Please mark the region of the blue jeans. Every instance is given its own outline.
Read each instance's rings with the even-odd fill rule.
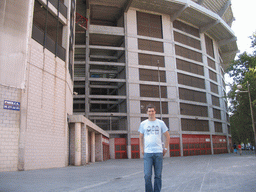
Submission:
[[[163,153],[145,153],[144,156],[144,169],[145,187],[145,191],[148,192],[159,192],[161,191],[162,181],[161,177],[162,173],[163,161]],[[152,167],[154,167],[154,190],[152,186],[152,180],[151,182],[152,176]]]

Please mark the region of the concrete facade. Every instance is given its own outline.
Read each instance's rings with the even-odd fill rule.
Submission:
[[[16,171],[17,169],[18,157],[18,147],[17,143],[19,142],[19,132],[20,118],[20,114],[18,111],[12,110],[13,111],[4,109],[1,106],[0,111],[0,162],[1,168],[0,166],[0,171]],[[0,86],[0,105],[3,106],[4,104],[4,100],[8,98],[9,100],[14,101],[20,102],[21,98],[21,91],[18,89],[13,88],[4,86]]]
[[[72,92],[72,84],[66,75],[65,62],[55,56],[47,50],[43,50],[43,47],[33,40],[31,38],[30,43],[30,56],[28,59],[29,70],[28,79],[28,87],[26,96],[27,101],[26,110],[26,115],[24,119],[26,122],[26,129],[23,136],[21,135],[27,145],[24,146],[24,163],[25,161],[24,169],[35,169],[64,166],[68,165],[67,150],[68,146],[67,139],[68,133],[67,114],[72,114],[72,110],[68,111],[67,108],[72,109],[72,101],[69,100],[66,104],[68,94],[71,98]]]
[[[36,1],[32,0],[26,1],[9,1],[5,0],[1,2],[0,33],[0,106],[0,171],[10,171],[40,169],[69,166],[72,154],[69,147],[73,144],[71,140],[68,122],[68,116],[73,114],[73,77],[72,60],[72,50],[69,43],[70,33],[70,17],[71,1],[63,1],[59,2],[64,9],[57,11],[58,6],[54,6],[55,1]],[[61,45],[58,44],[60,51],[65,50],[61,56],[49,47],[49,39],[46,44],[42,44],[37,37],[42,33],[35,30],[36,14],[37,4],[40,4],[42,9],[47,10],[43,7],[47,7],[51,12],[47,13],[49,17],[53,15],[58,17],[63,26],[62,30]],[[82,156],[87,159],[84,164],[90,162],[88,150],[83,149],[79,154],[75,153],[74,156],[76,165],[80,165],[82,160],[77,157]],[[5,110],[5,101],[12,101],[20,103],[20,108],[15,110],[11,108]],[[95,135],[91,134],[88,139],[88,134],[85,134],[87,138],[86,146],[95,146]],[[93,162],[104,159],[100,153],[96,158],[92,153],[91,158]],[[74,142],[76,148],[81,149],[81,145],[77,147],[77,137]],[[102,143],[97,134],[96,140]],[[43,38],[49,38],[46,33]],[[89,138],[92,143],[88,143]],[[90,123],[91,127],[95,125]],[[54,46],[57,47],[57,42]],[[49,19],[48,23],[51,24]]]
[[[215,133],[214,124],[215,118],[212,111],[214,107],[212,104],[211,97],[212,93],[210,85],[211,80],[209,74],[209,67],[207,61],[207,56],[210,56],[206,53],[205,40],[205,34],[200,34],[199,40],[202,46],[202,63],[200,63],[204,68],[204,72],[205,86],[207,101],[206,105],[208,109],[207,113],[209,114],[208,118],[203,118],[209,121],[209,132],[201,132],[195,131],[183,132],[181,126],[181,119],[185,117],[180,111],[180,103],[183,102],[179,97],[179,92],[178,88],[182,87],[191,89],[191,87],[180,85],[178,83],[178,78],[177,74],[181,72],[176,66],[176,58],[184,59],[188,61],[193,61],[176,55],[175,50],[175,45],[180,45],[193,50],[197,50],[175,41],[174,38],[174,32],[177,31],[173,26],[170,15],[162,15],[163,39],[159,41],[163,42],[164,49],[164,53],[153,53],[159,55],[164,56],[166,67],[159,70],[166,70],[166,83],[161,83],[161,85],[167,86],[167,90],[168,98],[161,98],[162,102],[168,102],[168,113],[161,116],[168,119],[170,134],[173,137],[181,137],[181,147],[182,145],[182,135],[187,133],[192,135],[195,134],[225,135],[228,139],[230,136],[230,132],[228,132],[228,119],[226,119],[227,110],[226,105],[226,100],[223,98],[220,99],[221,120],[223,132],[221,134]],[[131,138],[138,138],[138,126],[140,123],[142,117],[147,117],[147,114],[140,114],[141,108],[140,101],[144,100],[153,102],[157,100],[160,101],[160,98],[141,98],[140,93],[140,82],[139,69],[142,68],[138,62],[138,53],[153,54],[149,51],[143,51],[139,50],[137,42],[141,36],[137,36],[137,30],[136,15],[137,11],[143,11],[131,8],[127,11],[128,45],[128,61],[127,65],[129,68],[129,90],[130,128]],[[217,57],[212,58],[216,63],[216,67],[218,90],[218,97],[225,95],[225,90],[223,71],[223,67],[220,62],[220,58],[218,54],[218,44],[214,41],[214,52]],[[147,13],[154,14],[160,14],[155,12],[143,10]],[[143,37],[143,38],[150,40],[160,40],[148,37]],[[152,83],[151,81],[150,85],[158,85],[158,82]],[[147,67],[147,69],[156,69],[156,67]],[[193,88],[194,90],[201,91],[202,89]],[[195,116],[191,116],[188,118],[200,118]],[[194,102],[188,101],[186,102],[192,104]],[[157,117],[160,118],[159,111]],[[190,34],[182,32],[187,35]],[[191,73],[185,73],[191,75]]]
[[[66,62],[57,57],[31,38],[34,6],[34,1],[14,1],[4,1],[2,9],[1,25],[1,83],[0,81],[1,95],[0,99],[1,105],[1,152],[0,171],[9,171],[39,169],[57,167],[63,167],[68,165],[68,133],[67,114],[72,114],[72,100],[73,84],[69,74],[67,72],[67,66]],[[11,110],[3,109],[3,105],[4,100],[20,102],[20,111]]]
[[[139,137],[138,128],[141,121],[148,117],[143,110],[149,102],[164,106],[159,108],[157,117],[163,119],[170,129],[170,134],[173,139],[179,138],[179,156],[186,152],[183,140],[188,134],[192,137],[198,136],[198,145],[201,136],[208,135],[204,142],[210,145],[207,154],[215,154],[219,145],[213,142],[214,138],[218,137],[220,144],[225,152],[229,151],[231,136],[227,111],[227,101],[225,97],[225,86],[224,71],[229,62],[233,59],[237,51],[236,38],[231,29],[233,17],[230,1],[226,0],[214,1],[210,0],[204,1],[193,0],[189,1],[144,1],[136,0],[130,1],[120,0],[114,5],[109,1],[102,2],[91,1],[84,5],[81,1],[77,1],[77,12],[87,18],[88,22],[86,31],[76,27],[75,64],[74,90],[78,93],[74,98],[74,113],[85,116],[110,134],[110,150],[111,158],[115,158],[115,138],[122,138],[126,140],[127,157],[131,158],[132,151],[131,140]],[[160,19],[161,28],[157,29],[155,23],[144,30],[148,32],[143,34],[141,27],[142,20],[138,25],[138,14],[142,14],[145,20],[149,21],[151,17]],[[166,97],[161,97],[156,94],[147,95],[142,93],[142,87],[154,87],[155,93],[158,86],[166,88]],[[156,63],[149,65],[149,59],[142,64],[140,60],[141,55],[162,58],[164,65],[157,67]],[[152,80],[157,71],[165,74],[165,81]],[[154,33],[160,32],[159,37],[149,34],[151,29]],[[156,43],[152,46],[154,50],[149,50],[150,43]],[[203,87],[198,85],[197,81],[203,82]],[[156,49],[161,43],[162,51]],[[181,60],[184,68],[179,67]],[[149,43],[144,48],[140,47],[144,44]],[[147,75],[153,78],[144,79]],[[194,72],[200,68],[201,72]],[[194,98],[188,98],[187,94]],[[202,149],[194,149],[198,152]],[[186,68],[191,68],[190,72]]]
[[[125,150],[127,154],[122,157],[131,158],[133,149],[130,140],[138,138],[138,127],[140,122],[148,116],[143,111],[147,102],[154,102],[164,104],[163,113],[158,112],[158,117],[163,118],[170,128],[171,137],[179,139],[179,155],[183,155],[185,145],[183,141],[184,135],[191,135],[210,136],[204,141],[210,144],[211,155],[217,150],[214,139],[222,141],[227,149],[230,138],[229,125],[226,106],[224,70],[226,65],[233,59],[237,49],[235,36],[230,28],[233,17],[231,8],[228,0],[218,0],[218,5],[211,0],[203,1],[156,1],[124,0],[116,1],[114,6],[112,1],[52,0],[5,0],[1,2],[0,13],[0,146],[0,171],[9,171],[39,169],[68,166],[69,164],[84,165],[89,162],[101,161],[108,158],[107,152],[115,159],[115,139],[125,139]],[[160,18],[161,29],[161,38],[138,33],[138,16],[141,12],[148,17],[155,16]],[[166,97],[142,95],[140,86],[166,87]],[[140,63],[139,55],[146,55],[163,58],[164,66],[146,65]],[[205,95],[205,102],[181,98],[180,89]],[[178,60],[198,66],[202,68],[203,74],[198,74],[178,68]],[[151,71],[152,74],[160,71],[165,74],[165,81],[142,79],[141,71]],[[186,126],[191,130],[184,129],[184,120],[192,122],[207,122],[207,130],[192,130],[191,125]],[[149,50],[141,47],[141,41],[162,44],[163,51]],[[198,79],[204,81],[204,88],[179,83],[181,77],[191,79],[186,82],[194,81]],[[20,102],[20,110],[4,109],[5,101]],[[84,16],[84,26],[75,25],[75,16],[76,12]],[[207,116],[195,114],[195,109],[206,110]],[[212,48],[213,56],[209,54],[207,45],[208,41],[212,42]],[[191,41],[200,43],[200,50],[190,45]],[[198,31],[199,36],[192,35],[186,28]],[[197,61],[189,56],[201,55],[201,60]],[[68,122],[69,117],[77,119],[71,115],[78,115],[79,121],[73,120]],[[181,28],[174,26],[176,22],[180,22]],[[211,67],[209,63],[214,63],[215,67]],[[182,112],[182,106],[188,107]],[[175,39],[175,33],[179,38]],[[195,108],[189,110],[191,106]]]

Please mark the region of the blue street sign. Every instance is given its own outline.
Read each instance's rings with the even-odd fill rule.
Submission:
[[[19,111],[20,109],[20,102],[12,101],[4,100],[4,106],[3,107],[4,109],[13,110]]]

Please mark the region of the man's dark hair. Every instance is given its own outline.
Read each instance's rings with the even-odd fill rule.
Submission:
[[[146,110],[147,112],[149,108],[153,108],[156,112],[156,107],[154,105],[150,104],[148,106],[147,104]]]

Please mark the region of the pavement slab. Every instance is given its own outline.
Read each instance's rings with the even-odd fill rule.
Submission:
[[[103,162],[99,162],[78,167],[72,166],[61,168],[25,171],[9,172],[0,172],[0,192],[86,192],[144,192],[143,159],[120,159],[118,160],[110,160]],[[256,192],[256,157],[253,151],[243,151],[243,155],[235,154],[225,154],[178,157],[165,157],[162,178],[162,192],[206,192],[210,191],[219,192]]]

